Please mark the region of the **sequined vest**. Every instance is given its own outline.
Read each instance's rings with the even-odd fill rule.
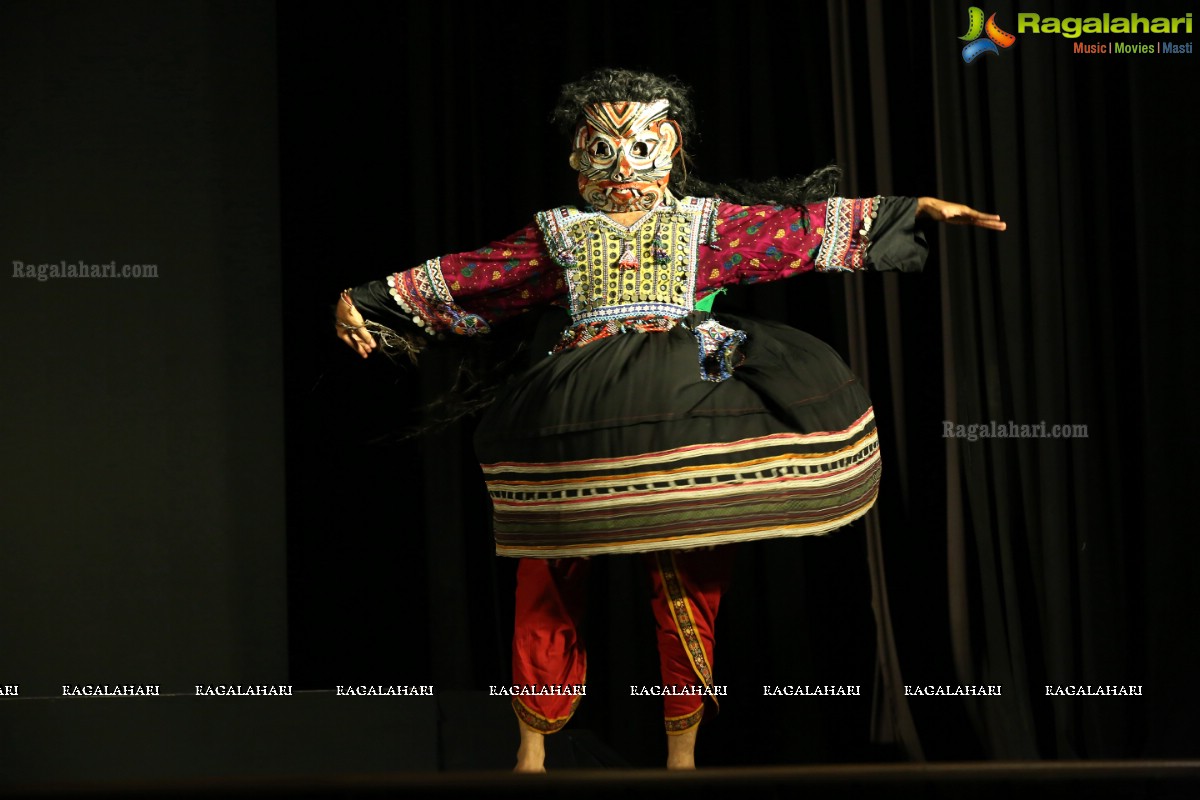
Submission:
[[[718,199],[687,197],[653,210],[629,227],[618,224],[603,213],[563,207],[539,213],[535,219],[553,259],[563,268],[569,291],[569,310],[575,327],[618,320],[658,319],[676,321],[690,313],[695,302],[698,247],[713,240]]]

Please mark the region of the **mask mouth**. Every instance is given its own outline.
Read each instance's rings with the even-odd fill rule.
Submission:
[[[640,198],[643,192],[636,185],[630,184],[617,184],[619,185],[610,186],[605,189],[605,197],[611,197],[614,192],[621,194],[627,194],[634,198]]]
[[[646,188],[656,185],[645,181],[630,181],[624,182],[604,181],[600,181],[593,184],[596,187],[604,191],[605,195],[610,196],[613,192],[631,193],[637,196],[641,196]]]
[[[637,180],[622,182],[605,179],[585,182],[581,179],[580,188],[583,197],[594,207],[612,211],[637,210],[648,210],[662,202],[665,187],[653,181]]]

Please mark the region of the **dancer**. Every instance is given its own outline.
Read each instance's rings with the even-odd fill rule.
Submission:
[[[338,336],[364,358],[384,345],[416,352],[433,336],[485,336],[492,326],[533,307],[550,304],[566,307],[572,321],[551,353],[501,390],[479,424],[474,442],[492,500],[497,555],[518,558],[512,683],[532,687],[572,687],[586,681],[586,652],[581,632],[590,555],[641,554],[650,574],[662,674],[669,768],[693,768],[696,733],[713,693],[714,619],[729,583],[733,544],[760,539],[824,534],[860,518],[876,501],[881,461],[871,403],[860,382],[829,345],[787,326],[712,311],[722,286],[782,279],[811,271],[918,270],[928,252],[916,222],[921,218],[1004,231],[1000,217],[932,197],[831,198],[839,172],[831,167],[794,181],[776,180],[743,189],[705,184],[687,175],[684,145],[693,123],[686,88],[652,74],[604,69],[564,88],[554,116],[574,142],[569,157],[585,206],[543,210],[521,231],[476,251],[447,255],[343,293],[336,310]],[[544,736],[564,727],[581,698],[578,694],[543,694],[513,699],[521,735],[517,771],[543,770]]]

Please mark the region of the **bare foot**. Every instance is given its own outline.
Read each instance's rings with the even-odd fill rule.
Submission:
[[[699,726],[698,724],[679,734],[667,736],[668,751],[667,764],[667,769],[672,770],[696,769],[694,754]]]
[[[546,772],[544,764],[545,757],[544,740],[544,735],[518,720],[521,738],[517,756],[517,763],[513,770],[515,772]]]

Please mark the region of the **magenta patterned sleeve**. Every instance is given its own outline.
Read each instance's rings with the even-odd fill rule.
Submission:
[[[412,324],[430,334],[452,333],[469,336],[489,331],[492,325],[538,305],[565,302],[566,285],[561,269],[550,259],[536,225],[530,225],[508,237],[473,251],[442,256],[352,290],[351,297],[365,318],[393,326]]]
[[[788,207],[764,205],[750,206],[721,203],[716,222],[716,241],[702,252],[698,272],[698,289],[710,289],[732,283],[750,283],[780,279],[811,271],[858,271],[865,267],[869,230],[882,198],[836,198],[802,207]]]

